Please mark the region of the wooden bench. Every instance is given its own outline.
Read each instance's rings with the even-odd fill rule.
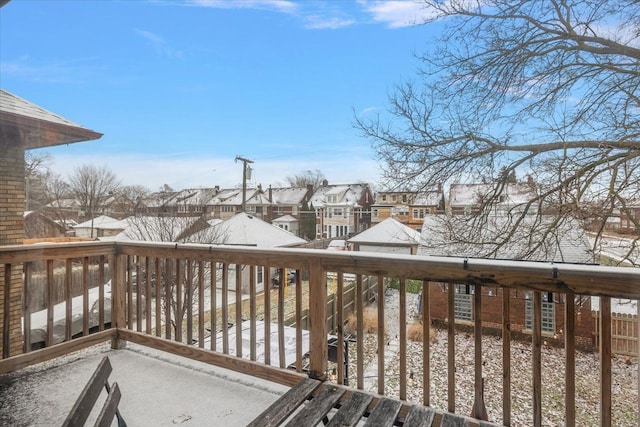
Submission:
[[[105,402],[97,418],[95,425],[97,427],[106,427],[110,426],[115,415],[118,421],[118,427],[126,427],[126,423],[118,411],[118,406],[121,396],[118,385],[114,382],[112,386],[108,385],[108,377],[113,370],[108,357],[104,357],[101,361],[80,395],[74,405],[63,424],[64,427],[77,427],[84,426],[104,386],[108,394]]]
[[[278,426],[286,421],[288,426],[296,427],[315,426],[320,423],[332,427],[357,425],[361,419],[365,426],[397,426],[412,427],[435,426],[436,410],[420,405],[412,406],[403,420],[399,416],[403,402],[381,396],[372,408],[373,395],[331,383],[325,383],[312,379],[303,379],[290,389],[250,423],[249,427],[267,427]],[[469,418],[439,411],[440,426],[453,427],[470,426]],[[489,423],[478,422],[479,426],[493,426]]]

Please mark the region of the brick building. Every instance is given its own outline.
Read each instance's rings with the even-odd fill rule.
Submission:
[[[468,226],[462,217],[442,215],[425,218],[418,254],[425,255],[459,257],[462,264],[465,258],[488,258],[532,261],[551,263],[571,263],[594,264],[594,257],[585,234],[579,225],[570,220],[558,225],[551,235],[540,236],[537,240],[534,227],[535,217],[526,218],[507,244],[501,245],[498,236],[504,233],[504,227],[508,226],[506,217],[496,217],[483,228],[484,235],[480,236]],[[448,286],[455,286],[455,323],[462,328],[472,327],[474,319],[473,306],[474,285],[467,283],[448,284],[438,283],[430,287],[430,304],[431,316],[435,323],[448,323]],[[542,293],[542,334],[549,344],[562,343],[565,326],[563,303],[564,294]],[[516,335],[530,335],[533,319],[533,304],[532,293],[514,289],[510,293],[510,317],[511,331]],[[503,293],[501,288],[483,286],[482,313],[483,326],[489,332],[500,333],[502,326],[502,305]],[[593,345],[593,321],[591,313],[591,299],[587,297],[576,297],[575,322],[576,344],[586,349]],[[531,242],[542,240],[543,244],[532,251]],[[471,241],[484,241],[484,245],[470,245]]]
[[[9,245],[22,244],[25,238],[24,208],[25,204],[25,150],[97,139],[103,135],[89,130],[1,89],[0,90],[0,154],[0,227],[0,245]],[[14,319],[13,323],[4,326],[0,332],[0,341],[3,357],[20,353],[22,349],[22,337],[20,320],[22,309],[22,268],[12,268],[10,272],[5,272],[4,266],[0,266],[0,318]],[[9,346],[5,346],[5,334],[9,335]],[[7,307],[12,316],[4,316]]]

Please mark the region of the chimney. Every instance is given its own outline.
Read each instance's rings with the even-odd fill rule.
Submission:
[[[273,186],[269,185],[268,195],[268,199],[271,204],[273,202],[272,197],[272,187]]]
[[[327,187],[328,185],[328,180],[326,179],[324,179],[322,183],[323,188],[324,187]]]

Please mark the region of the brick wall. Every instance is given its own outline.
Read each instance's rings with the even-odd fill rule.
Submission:
[[[24,237],[24,221],[23,217],[25,200],[25,176],[24,149],[20,141],[20,135],[16,130],[4,128],[0,134],[0,186],[0,245],[22,244]],[[22,351],[21,317],[22,303],[22,266],[13,264],[9,275],[5,270],[5,266],[0,264],[0,319],[2,319],[2,328],[0,328],[0,343],[3,355],[15,355]],[[5,340],[4,334],[7,329],[5,307],[8,301],[9,308],[8,312],[9,318],[8,327],[10,339],[10,344],[7,350],[3,344]]]
[[[502,328],[502,288],[492,288],[483,287],[482,308],[483,332],[500,336]],[[590,298],[581,300],[581,306],[576,306],[575,313],[575,328],[576,346],[584,350],[592,350],[594,343],[594,335],[590,303]],[[511,290],[510,319],[512,334],[515,339],[521,339],[530,340],[530,333],[525,329],[526,311],[526,303],[524,291],[520,290]],[[435,324],[446,324],[448,320],[448,296],[445,284],[430,283],[430,314]],[[554,294],[555,306],[555,334],[542,333],[548,345],[563,346],[565,326],[564,311],[564,300],[558,301],[565,296],[561,294]],[[472,329],[472,322],[457,321],[461,329]]]

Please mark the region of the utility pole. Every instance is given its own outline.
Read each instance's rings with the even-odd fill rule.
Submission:
[[[255,163],[253,161],[242,157],[238,155],[235,159],[235,162],[240,161],[244,162],[243,163],[243,182],[242,205],[242,212],[246,212],[246,189],[247,173],[248,168],[248,164],[253,163]]]

